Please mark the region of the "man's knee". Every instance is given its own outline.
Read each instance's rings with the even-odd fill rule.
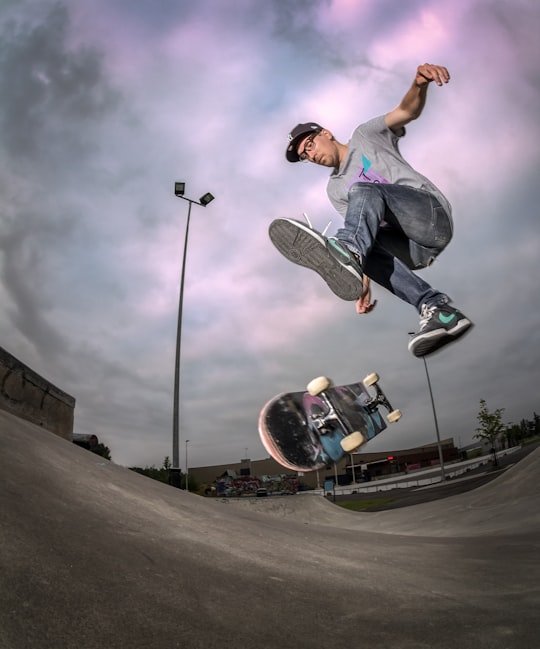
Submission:
[[[434,234],[436,248],[441,252],[451,241],[453,234],[452,221],[442,207],[434,207],[433,214],[432,226]]]
[[[414,269],[426,268],[432,264],[437,258],[439,254],[443,251],[446,246],[426,247],[411,241],[410,244],[410,263],[409,268]]]

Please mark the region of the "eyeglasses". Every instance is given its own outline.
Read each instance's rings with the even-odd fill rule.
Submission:
[[[298,154],[299,159],[304,162],[308,160],[308,155],[316,146],[314,139],[321,133],[318,131],[311,135],[305,140],[304,147],[302,152]]]

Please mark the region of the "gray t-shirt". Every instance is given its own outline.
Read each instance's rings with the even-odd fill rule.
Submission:
[[[424,190],[434,195],[451,218],[451,205],[439,189],[428,179],[413,169],[400,154],[398,146],[399,139],[406,134],[403,127],[398,135],[386,126],[384,114],[358,126],[354,132],[348,144],[348,154],[341,168],[330,176],[327,187],[328,197],[337,211],[345,218],[348,202],[348,193],[351,186],[357,182],[396,184],[405,185]]]

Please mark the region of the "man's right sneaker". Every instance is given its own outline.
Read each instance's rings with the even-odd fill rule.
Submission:
[[[417,357],[422,357],[432,353],[457,339],[473,326],[473,323],[458,310],[445,303],[439,306],[435,305],[431,306],[423,305],[421,311],[420,332],[412,337],[408,346],[409,350]]]
[[[363,294],[363,275],[361,266],[355,255],[341,242],[337,239],[333,238],[328,239],[319,232],[299,221],[292,219],[280,218],[273,221],[269,227],[269,236],[276,248],[290,261],[315,271],[323,278],[333,293],[344,300],[355,301]]]

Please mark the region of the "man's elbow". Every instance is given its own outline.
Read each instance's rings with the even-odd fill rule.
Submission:
[[[418,107],[402,107],[401,110],[402,114],[402,118],[406,124],[415,120],[419,118],[423,109],[423,105]]]

